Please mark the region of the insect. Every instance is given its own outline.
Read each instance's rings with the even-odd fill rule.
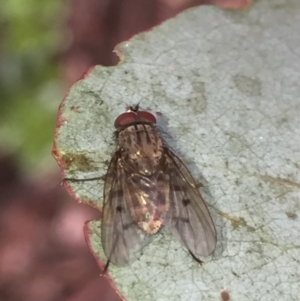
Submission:
[[[191,174],[183,163],[166,145],[156,127],[156,118],[151,112],[142,110],[137,105],[129,107],[127,111],[118,116],[115,121],[117,148],[111,159],[105,178],[104,190],[103,219],[101,225],[101,237],[103,248],[108,260],[106,267],[107,269],[109,261],[116,265],[123,265],[131,261],[136,253],[146,244],[148,240],[165,226],[177,235],[195,259],[200,262],[199,257],[209,255],[215,249],[216,241],[216,231],[211,216]]]

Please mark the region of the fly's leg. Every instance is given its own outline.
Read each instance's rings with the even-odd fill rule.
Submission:
[[[197,189],[202,188],[205,186],[200,182],[198,183],[196,183],[196,187]]]
[[[190,250],[188,250],[193,259],[202,266],[203,265],[203,261],[202,261],[195,256]]]
[[[62,184],[67,181],[72,182],[84,182],[88,181],[103,180],[104,182],[105,178],[106,175],[102,175],[102,176],[90,178],[84,179],[69,178],[65,178],[61,181],[61,185]]]
[[[107,261],[103,270],[100,275],[103,276],[107,273],[110,262],[110,260],[107,260]]]

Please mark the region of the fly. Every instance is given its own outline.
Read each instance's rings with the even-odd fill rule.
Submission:
[[[162,227],[166,226],[179,237],[194,259],[201,263],[200,256],[207,256],[212,253],[216,245],[216,230],[210,214],[204,201],[190,172],[180,159],[167,147],[156,127],[156,118],[151,112],[142,110],[141,111],[138,105],[129,107],[127,111],[118,116],[114,123],[116,130],[116,140],[117,148],[111,159],[105,178],[104,190],[103,215],[101,226],[101,239],[103,248],[108,260],[105,269],[107,269],[109,262],[119,266],[123,265],[131,261],[152,236],[156,234]]]

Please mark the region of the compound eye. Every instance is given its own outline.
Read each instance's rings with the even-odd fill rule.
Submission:
[[[151,113],[147,111],[137,111],[136,114],[138,118],[136,118],[140,121],[151,123],[156,123],[156,117]]]
[[[114,123],[115,128],[118,128],[134,122],[137,120],[137,117],[135,112],[127,112],[123,113],[117,117]]]

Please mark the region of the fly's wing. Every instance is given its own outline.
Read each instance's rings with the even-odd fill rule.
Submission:
[[[131,202],[131,196],[126,184],[127,181],[125,171],[118,163],[119,153],[117,151],[110,163],[105,179],[104,194],[103,217],[101,227],[101,238],[104,251],[109,261],[116,265],[124,265],[134,258],[141,249],[147,242],[146,238],[147,234],[141,229],[133,219],[131,213],[129,206]]]
[[[202,198],[195,182],[191,174],[180,159],[172,152],[168,149],[165,149],[167,172],[170,177],[170,210],[166,219],[166,223],[170,222],[170,225],[177,235],[178,234],[184,244],[197,259],[201,256],[207,256],[214,251],[216,244],[216,232],[215,227],[204,200]]]

